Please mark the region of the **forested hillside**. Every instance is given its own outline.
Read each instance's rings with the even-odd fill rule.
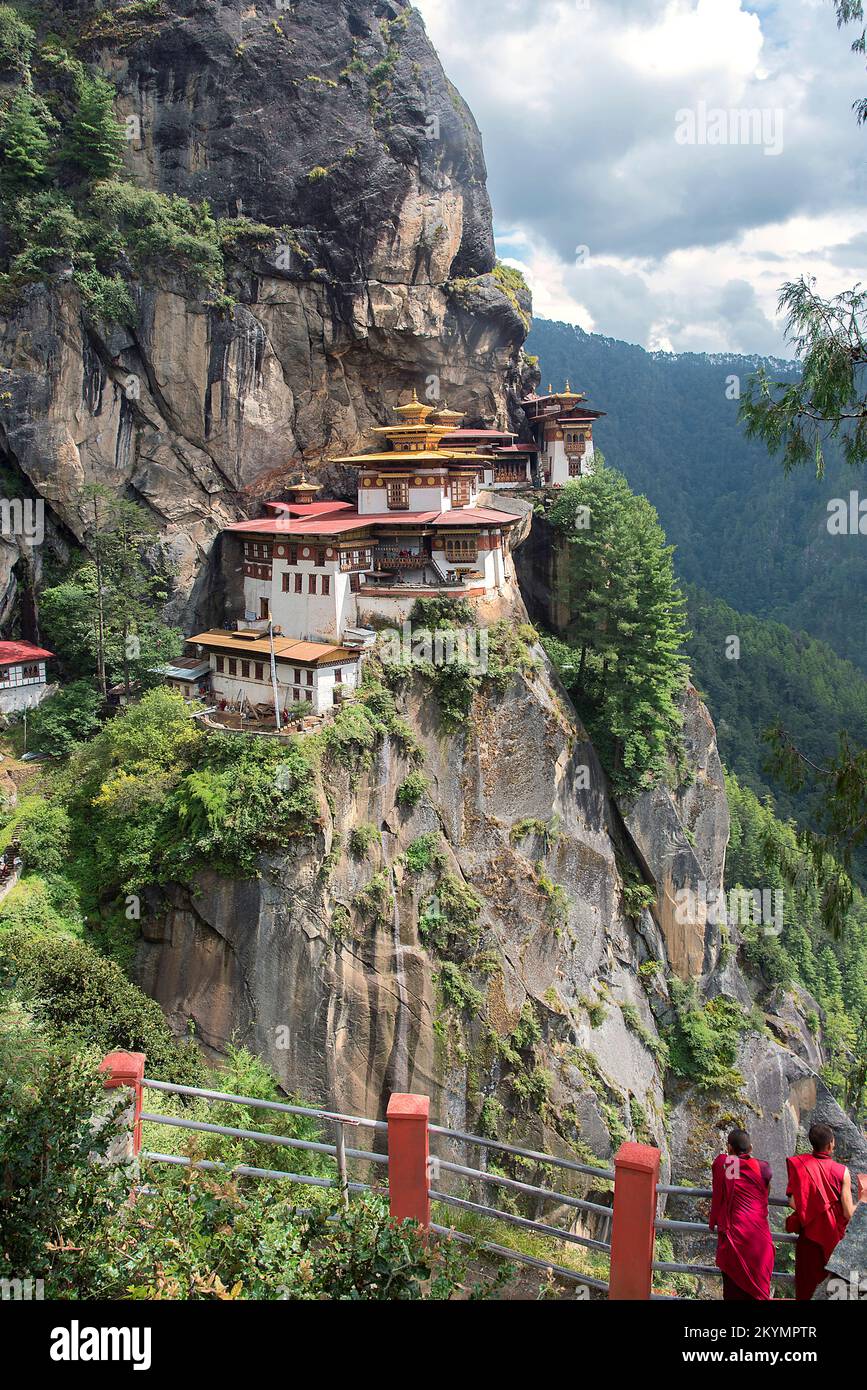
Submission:
[[[846,731],[854,744],[867,745],[867,681],[855,666],[839,658],[827,644],[784,626],[740,612],[693,586],[688,586],[690,640],[687,647],[695,682],[713,712],[722,760],[749,787],[760,796],[773,793],[779,815],[811,823],[816,788],[793,794],[765,770],[769,750],[762,734],[779,721],[809,760],[821,766],[837,751],[840,733]],[[739,657],[727,656],[731,636],[739,638]]]
[[[763,443],[746,439],[731,378],[738,377],[742,390],[758,360],[741,357],[657,354],[568,325],[536,319],[526,349],[539,357],[543,384],[562,385],[568,376],[574,388],[587,392],[594,406],[609,412],[596,426],[596,438],[610,464],[624,472],[632,486],[655,505],[669,541],[676,545],[676,565],[681,578],[721,598],[739,610],[801,628],[830,643],[840,653],[867,671],[867,577],[862,536],[830,536],[827,527],[827,502],[859,486],[859,476],[830,455],[827,477],[819,483],[809,468],[786,479],[778,462],[769,458]],[[772,363],[774,377],[794,375],[792,364]]]

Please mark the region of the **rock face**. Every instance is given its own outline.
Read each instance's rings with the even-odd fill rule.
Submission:
[[[481,141],[471,114],[442,71],[415,9],[389,0],[307,0],[303,8],[258,9],[239,0],[182,0],[167,13],[114,36],[108,25],[82,51],[111,76],[118,88],[118,116],[136,120],[126,170],[138,185],[208,203],[216,216],[246,217],[274,228],[273,241],[236,243],[226,258],[233,310],[206,302],[184,274],[154,263],[133,284],[138,313],[135,329],[87,328],[69,272],[28,291],[19,306],[0,319],[0,459],[32,495],[43,496],[60,537],[82,536],[74,497],[83,482],[100,481],[149,505],[178,566],[174,616],[196,623],[216,619],[218,605],[209,594],[220,559],[213,542],[222,526],[280,488],[297,465],[359,448],[364,437],[412,387],[476,417],[509,419],[519,381],[519,350],[529,322],[529,301],[505,292],[491,273],[495,258]],[[0,575],[9,607],[17,553],[4,546]],[[86,8],[67,0],[68,21],[84,26]],[[328,470],[326,483],[347,482]]]
[[[502,1106],[502,1124],[548,1146],[609,1157],[621,1138],[640,1132],[666,1148],[660,1073],[651,1049],[656,1024],[636,972],[658,940],[651,921],[633,923],[624,910],[621,866],[630,854],[593,750],[538,652],[539,674],[515,678],[508,690],[481,696],[462,730],[443,733],[436,705],[417,683],[406,698],[404,713],[423,746],[431,793],[408,815],[395,802],[407,766],[392,744],[385,744],[374,767],[355,782],[344,769],[323,800],[324,829],[315,846],[267,862],[257,883],[227,883],[207,875],[190,889],[173,889],[168,904],[150,918],[139,960],[140,980],[180,1030],[193,1018],[200,1039],[220,1051],[234,1034],[266,1058],[286,1085],[361,1113],[381,1112],[390,1091],[413,1089],[429,1093],[439,1121],[476,1128]],[[479,895],[482,938],[457,965],[447,961],[418,927],[440,887],[430,873],[414,874],[402,856],[419,835],[441,834],[447,874]],[[354,827],[375,825],[379,842],[362,861],[346,852]],[[382,900],[371,918],[359,909],[358,893],[378,882]]]

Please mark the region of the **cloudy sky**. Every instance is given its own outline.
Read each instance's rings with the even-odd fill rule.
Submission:
[[[471,106],[484,136],[500,256],[521,267],[533,288],[536,313],[646,346],[675,350],[787,353],[776,307],[779,285],[804,273],[816,275],[821,292],[831,294],[867,277],[867,128],[858,128],[851,103],[867,93],[865,61],[849,51],[858,29],[838,31],[831,0],[450,0],[415,0],[445,67]]]

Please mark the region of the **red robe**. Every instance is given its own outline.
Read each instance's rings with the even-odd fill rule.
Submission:
[[[749,1300],[770,1301],[774,1253],[768,1218],[768,1201],[771,1173],[769,1165],[750,1157],[719,1154],[712,1166],[713,1194],[709,1222],[718,1232],[716,1266]]]
[[[827,1276],[826,1264],[845,1231],[847,1224],[841,1201],[846,1171],[845,1165],[836,1162],[828,1155],[801,1154],[787,1159],[788,1177],[787,1193],[793,1200],[794,1211],[787,1221],[787,1229],[798,1233],[795,1265],[796,1301],[809,1301],[818,1286]]]

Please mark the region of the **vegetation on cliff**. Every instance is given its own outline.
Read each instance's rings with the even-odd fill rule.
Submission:
[[[219,307],[228,307],[225,254],[238,238],[273,239],[275,229],[256,225],[245,218],[215,220],[207,203],[136,187],[122,176],[123,151],[136,133],[115,118],[115,86],[74,51],[80,35],[70,31],[62,41],[50,33],[43,36],[10,6],[0,6],[0,64],[10,85],[0,104],[0,216],[5,232],[0,274],[0,301],[12,302],[26,286],[69,269],[91,319],[132,325],[136,320],[134,276],[164,261],[189,274],[196,291]],[[140,7],[126,5],[122,12],[127,20],[146,17],[131,13]]]
[[[742,928],[744,961],[752,975],[763,983],[760,998],[769,1001],[773,990],[785,992],[798,985],[809,992],[818,1007],[805,1003],[807,1019],[829,1058],[823,1076],[842,1103],[863,1117],[867,1101],[867,901],[856,888],[837,940],[827,932],[823,907],[824,886],[809,852],[805,849],[794,825],[778,818],[769,799],[763,802],[734,775],[727,775],[727,791],[731,817],[731,836],[727,858],[726,880],[729,890],[761,884],[765,890],[781,894],[784,926],[780,935],[764,931],[760,925]]]
[[[632,492],[624,478],[597,458],[595,472],[567,484],[546,511],[547,520],[568,543],[567,592],[558,595],[570,614],[567,641],[545,636],[545,647],[568,688],[619,793],[635,794],[665,772],[680,731],[679,700],[686,682],[684,602],[673,573],[672,556],[652,505]]]

